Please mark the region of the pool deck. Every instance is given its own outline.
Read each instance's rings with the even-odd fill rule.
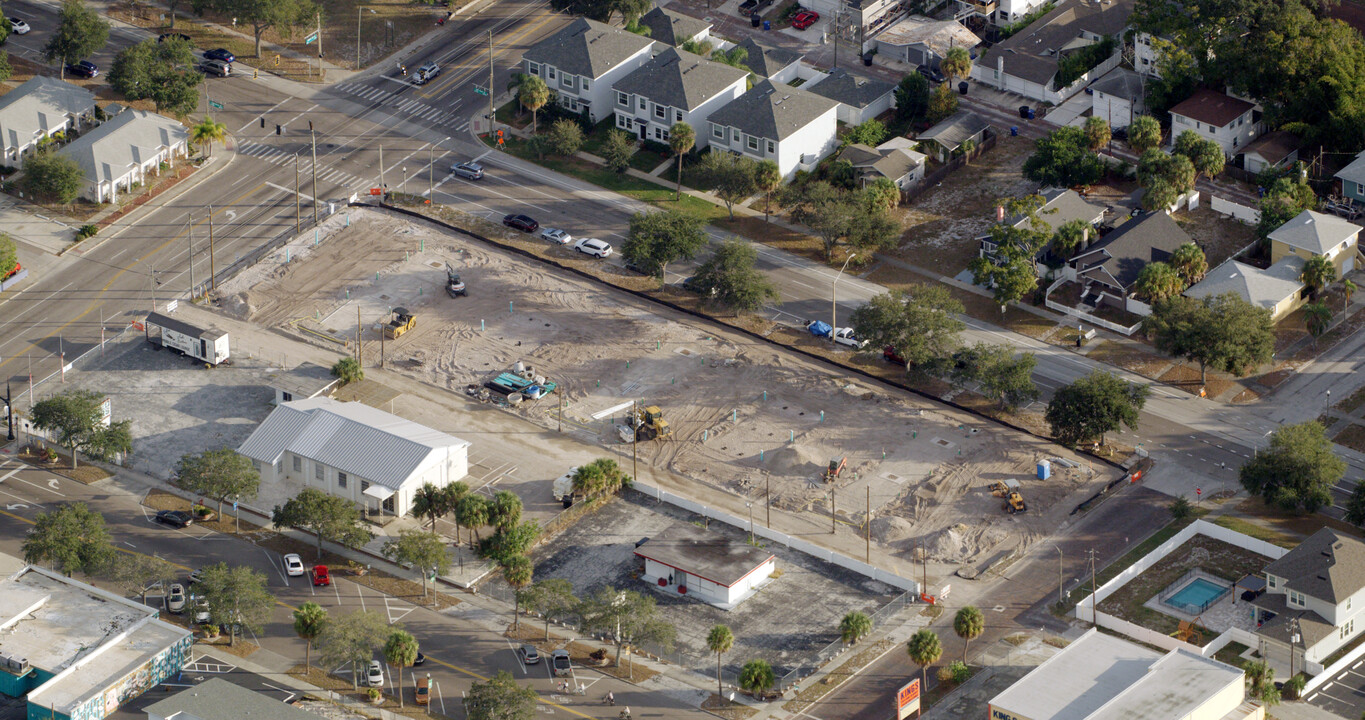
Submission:
[[[1240,601],[1235,590],[1207,608],[1200,616],[1195,616],[1173,608],[1159,601],[1159,594],[1151,597],[1143,604],[1146,608],[1185,621],[1196,621],[1214,634],[1220,634],[1232,626],[1255,633],[1256,627],[1253,617],[1253,606],[1249,603]],[[1201,572],[1198,576],[1223,585],[1228,585],[1227,581]],[[1186,585],[1194,580],[1186,580]]]

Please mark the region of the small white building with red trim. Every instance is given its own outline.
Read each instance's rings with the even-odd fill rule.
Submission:
[[[691,596],[725,610],[733,609],[771,580],[776,568],[776,558],[771,552],[694,525],[684,524],[671,527],[659,535],[643,541],[635,550],[635,555],[643,560],[643,579],[665,592]]]

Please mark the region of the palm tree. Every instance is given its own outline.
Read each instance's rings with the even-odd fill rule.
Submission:
[[[1134,287],[1140,295],[1147,297],[1153,303],[1166,298],[1176,296],[1185,289],[1185,282],[1177,272],[1169,265],[1163,262],[1152,262],[1142,268],[1135,283]]]
[[[675,193],[675,201],[680,199],[681,175],[683,156],[692,149],[695,143],[695,131],[688,123],[680,121],[670,127],[669,142],[670,148],[677,158],[677,187]]]
[[[396,693],[400,702],[400,709],[404,706],[402,675],[403,669],[411,666],[415,663],[418,652],[418,643],[414,636],[405,630],[396,629],[391,632],[386,641],[383,649],[386,661],[392,666],[398,669],[398,680],[396,684]]]
[[[476,543],[482,541],[478,529],[488,523],[488,505],[483,496],[471,493],[466,495],[461,499],[455,512],[460,524],[471,529],[475,536]]]
[[[980,636],[984,630],[984,617],[981,611],[973,606],[964,606],[955,614],[953,626],[955,633],[964,640],[963,662],[966,663],[967,657],[967,648],[971,640]]]
[[[768,662],[760,659],[748,661],[742,668],[738,677],[739,683],[741,688],[752,693],[757,697],[761,698],[764,693],[773,686],[776,680],[773,670]]]
[[[1053,251],[1065,260],[1078,252],[1085,241],[1091,228],[1084,219],[1074,219],[1066,222],[1057,227],[1052,238]]]
[[[514,618],[513,631],[517,631],[519,624],[521,590],[531,584],[533,576],[533,567],[529,559],[521,555],[509,558],[504,567],[504,579],[514,590]]]
[[[945,56],[940,62],[940,69],[946,77],[948,86],[952,84],[955,78],[960,77],[964,78],[969,77],[972,66],[972,61],[968,49],[962,46],[954,46],[948,50]]]
[[[1207,273],[1208,267],[1207,260],[1203,251],[1195,243],[1189,242],[1181,245],[1172,253],[1168,264],[1175,269],[1188,284],[1193,284],[1202,280]]]
[[[942,646],[939,638],[933,631],[926,628],[916,632],[907,643],[907,652],[913,662],[920,666],[922,670],[922,688],[927,687],[927,667],[940,659],[942,652]]]
[[[710,651],[715,653],[717,658],[717,668],[716,672],[718,687],[718,695],[723,696],[723,685],[721,677],[721,655],[733,648],[734,636],[732,632],[726,625],[718,624],[711,628],[707,637],[707,646]]]
[[[445,494],[443,490],[429,482],[422,485],[413,495],[411,513],[413,517],[418,518],[426,517],[430,520],[432,533],[436,533],[436,523],[438,518],[446,513]]]
[[[1342,287],[1344,298],[1343,313],[1348,313],[1351,296],[1357,289],[1356,284],[1348,278],[1342,278]]]
[[[1309,288],[1312,295],[1316,297],[1319,291],[1336,280],[1336,267],[1327,257],[1316,255],[1306,261],[1300,278]]]
[[[1112,140],[1112,132],[1108,122],[1103,118],[1096,116],[1092,116],[1085,121],[1083,128],[1088,148],[1093,152],[1097,152]]]
[[[1248,662],[1243,666],[1249,694],[1267,707],[1271,707],[1280,703],[1280,692],[1274,682],[1274,670],[1265,661],[1255,662]]]
[[[976,149],[976,142],[970,138],[966,138],[960,143],[960,147],[964,160],[964,164],[969,166],[971,155]]]
[[[462,499],[469,493],[469,486],[463,481],[456,481],[445,486],[442,490],[442,499],[443,515],[456,512]],[[459,545],[462,525],[456,517],[457,534],[456,544]]]
[[[533,113],[533,134],[538,132],[537,111],[548,102],[550,94],[549,88],[544,81],[538,76],[525,73],[516,73],[509,84],[509,89],[515,89],[520,105]]]
[[[1161,143],[1161,130],[1159,122],[1153,117],[1149,115],[1144,115],[1133,119],[1128,131],[1128,144],[1139,157],[1149,150],[1159,147]]]
[[[212,146],[214,142],[225,142],[228,135],[226,126],[222,123],[215,121],[208,115],[203,120],[191,127],[190,139],[192,143],[207,148],[206,155],[211,155]]]
[[[318,604],[311,602],[304,602],[293,614],[293,627],[298,637],[306,641],[305,667],[311,663],[311,647],[313,640],[319,636],[326,625],[328,618],[327,610]]]
[[[838,627],[841,640],[846,644],[853,645],[871,632],[873,625],[871,618],[862,612],[854,611],[845,615],[841,620]]]
[[[772,160],[765,159],[758,162],[755,172],[755,184],[765,197],[765,222],[769,221],[769,206],[772,193],[780,188],[783,180],[779,166]]]
[[[1313,340],[1315,348],[1317,339],[1328,330],[1332,317],[1332,312],[1324,302],[1310,303],[1304,307],[1306,328]]]

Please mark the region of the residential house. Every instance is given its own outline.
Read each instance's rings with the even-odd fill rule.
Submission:
[[[341,402],[324,396],[279,404],[236,451],[256,464],[263,483],[284,485],[289,496],[306,486],[362,504],[370,514],[387,513],[400,516],[409,514],[415,492],[427,482],[439,488],[464,478],[468,472],[468,442],[358,402]]]
[[[842,14],[846,16],[850,25],[856,28],[860,37],[868,38],[907,12],[901,0],[804,0],[801,4],[802,8],[817,11],[821,18],[820,24],[810,30],[824,29],[832,19]]]
[[[1268,234],[1272,264],[1287,256],[1294,255],[1306,260],[1315,256],[1322,256],[1331,260],[1337,270],[1337,276],[1341,277],[1355,269],[1360,256],[1359,237],[1362,227],[1339,217],[1306,210]]]
[[[1242,167],[1249,172],[1258,174],[1268,169],[1284,169],[1298,161],[1298,152],[1302,145],[1298,137],[1286,131],[1273,131],[1264,134],[1246,145],[1242,152]]]
[[[747,37],[737,45],[745,50],[747,54],[744,64],[754,75],[770,79],[775,83],[786,84],[797,78],[804,55],[791,50],[764,46],[759,44],[751,38]]]
[[[972,77],[983,84],[1035,100],[1059,104],[1079,92],[1094,79],[1102,76],[1118,65],[1122,55],[1121,37],[1136,0],[1062,0],[1055,9],[1017,33],[995,45],[984,59],[973,66]],[[1058,82],[1059,65],[1061,58],[1107,39],[1114,39],[1114,51],[1110,56],[1085,73],[1063,84]]]
[[[1082,304],[1093,308],[1105,304],[1140,315],[1150,314],[1150,307],[1134,298],[1134,286],[1142,269],[1152,262],[1166,262],[1178,247],[1192,240],[1166,212],[1158,211],[1138,214],[1068,261],[1067,275],[1082,286]]]
[[[1092,85],[1092,116],[1104,119],[1113,130],[1128,128],[1134,118],[1146,113],[1144,82],[1142,76],[1123,68],[1116,68]]]
[[[898,21],[874,37],[877,54],[883,58],[920,66],[928,66],[937,69],[942,59],[952,47],[963,47],[971,51],[980,43],[980,39],[957,20],[935,20],[924,16],[912,15]]]
[[[673,48],[668,48],[614,84],[614,108],[617,127],[645,140],[667,143],[669,130],[676,122],[687,122],[695,131],[705,127],[710,115],[745,93],[748,71],[708,60],[693,54]],[[701,149],[709,144],[712,133],[699,130],[696,134],[696,148]]]
[[[648,37],[654,41],[676,47],[690,41],[704,43],[710,40],[711,23],[696,18],[659,7],[656,7],[639,18],[638,25],[649,29]]]
[[[557,33],[531,47],[523,54],[522,67],[526,73],[541,77],[555,94],[556,102],[572,112],[587,112],[594,123],[606,118],[612,111],[614,100],[613,84],[638,68],[650,59],[654,43],[648,38],[584,18],[578,18]]]
[[[924,178],[927,156],[913,149],[916,143],[906,138],[896,137],[873,148],[863,144],[851,144],[841,151],[839,158],[852,163],[859,186],[865,186],[879,178],[888,178],[904,193]]]
[[[94,93],[82,87],[39,74],[0,97],[0,139],[3,149],[5,163],[19,165],[23,156],[36,149],[39,143],[59,132],[65,133],[71,130],[82,130],[93,122],[96,106]]]
[[[893,83],[857,76],[835,67],[826,76],[805,89],[816,94],[839,102],[838,121],[850,126],[856,126],[893,108],[895,104],[894,92],[896,87]]]
[[[179,121],[148,111],[129,110],[118,115],[61,148],[59,152],[74,160],[83,172],[82,197],[98,203],[115,201],[120,191],[129,192],[134,185],[146,182],[149,173],[160,174],[160,164],[188,154],[188,130]]]
[[[1089,202],[1073,189],[1052,188],[1039,192],[1044,202],[1036,214],[1048,233],[1069,222],[1082,220],[1090,229],[1078,252],[1085,252],[1090,241],[1099,237],[1098,229],[1107,211],[1105,206]],[[996,259],[997,244],[988,233],[980,239],[979,257]],[[1040,275],[1047,273],[1046,260],[1049,252],[1047,247],[1039,250],[1035,260],[1036,268]],[[1031,221],[1025,214],[1004,219],[1001,223],[1018,229]],[[1003,207],[998,211],[1003,213]]]
[[[771,80],[763,80],[743,95],[713,113],[709,119],[709,140],[713,150],[726,149],[758,160],[769,159],[775,161],[784,179],[790,179],[798,169],[812,169],[815,164],[837,148],[837,102],[787,85],[774,85]]]
[[[991,129],[989,123],[982,117],[968,110],[960,110],[917,136],[923,151],[934,157],[941,163],[945,163],[963,151],[963,144],[970,141],[979,149]]]
[[[1163,54],[1160,48],[1160,42],[1170,42],[1164,37],[1155,37],[1148,33],[1139,31],[1133,34],[1134,52],[1134,69],[1144,77],[1160,78],[1159,63]]]
[[[1186,289],[1183,294],[1188,297],[1200,299],[1231,293],[1256,306],[1270,311],[1272,322],[1277,322],[1307,302],[1309,295],[1304,284],[1300,278],[1305,264],[1304,259],[1290,254],[1266,269],[1260,268],[1229,259],[1207,273],[1204,279]]]
[[[1266,591],[1251,601],[1259,625],[1256,630],[1259,655],[1276,665],[1312,674],[1320,673],[1327,657],[1356,638],[1365,627],[1365,563],[1365,544],[1355,537],[1324,527],[1263,569]]]
[[[1247,143],[1257,136],[1257,125],[1253,103],[1205,88],[1200,88],[1185,100],[1170,109],[1172,143],[1184,130],[1195,130],[1201,137],[1217,142],[1228,157],[1235,157]]]
[[[1356,204],[1365,205],[1365,151],[1358,154],[1355,159],[1336,173],[1334,177],[1340,181],[1341,187],[1341,194],[1348,200]]]

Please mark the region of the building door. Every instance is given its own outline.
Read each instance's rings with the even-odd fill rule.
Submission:
[[[383,501],[382,506],[384,510],[392,514],[395,512],[394,499],[396,497],[396,493],[391,495]]]
[[[648,127],[647,123],[639,123],[639,139],[643,141],[647,139],[647,133]]]

